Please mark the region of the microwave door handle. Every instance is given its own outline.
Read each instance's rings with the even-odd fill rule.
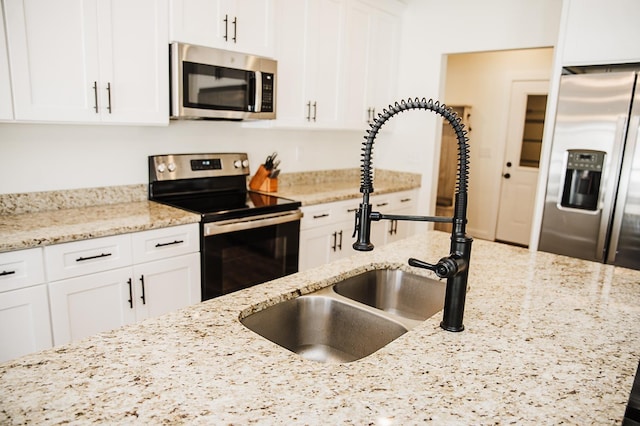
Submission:
[[[262,72],[258,71],[254,71],[254,103],[253,108],[254,106],[254,112],[261,112],[262,98]]]

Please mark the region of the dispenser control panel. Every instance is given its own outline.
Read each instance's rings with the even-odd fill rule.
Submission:
[[[602,171],[605,153],[601,151],[586,151],[568,150],[567,169],[578,170],[585,170],[598,172]]]

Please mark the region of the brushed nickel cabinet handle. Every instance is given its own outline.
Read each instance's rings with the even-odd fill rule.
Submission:
[[[110,115],[112,112],[111,93],[111,85],[109,81],[107,84],[108,103],[107,109]]]
[[[94,108],[96,113],[99,113],[98,100],[98,94],[97,81],[94,81],[93,85],[94,95]]]

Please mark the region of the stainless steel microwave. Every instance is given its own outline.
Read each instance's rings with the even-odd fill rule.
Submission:
[[[277,61],[267,58],[223,50],[181,43],[171,43],[170,48],[170,115],[172,119],[276,119],[276,99]]]

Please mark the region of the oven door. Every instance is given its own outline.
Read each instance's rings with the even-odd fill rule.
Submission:
[[[298,271],[300,219],[303,213],[297,210],[292,211],[203,224],[202,259],[202,301],[206,300],[294,273]]]

